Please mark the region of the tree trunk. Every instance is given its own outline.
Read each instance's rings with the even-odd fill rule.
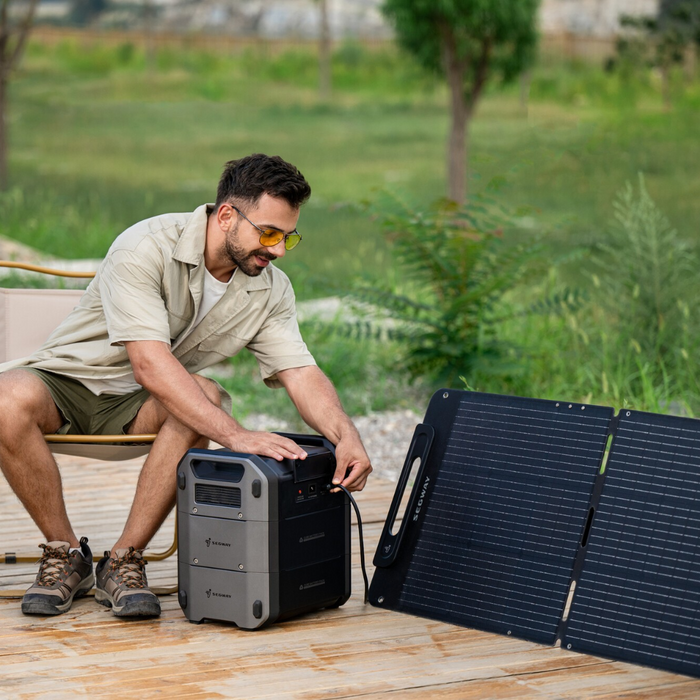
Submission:
[[[520,109],[521,113],[524,117],[528,117],[529,111],[529,102],[530,90],[532,79],[532,70],[529,69],[522,72],[520,76]]]
[[[154,32],[154,21],[155,9],[152,0],[144,0],[143,12],[144,26],[145,50],[145,65],[146,71],[149,76],[155,72],[156,64],[156,52]]]
[[[8,85],[11,72],[17,65],[22,55],[33,21],[36,8],[40,0],[29,0],[29,5],[23,18],[15,23],[10,20],[8,10],[8,0],[3,0],[0,6],[0,191],[6,190],[9,185],[8,150]],[[10,42],[14,36],[14,43]]]
[[[8,187],[9,183],[8,164],[8,137],[7,114],[8,110],[7,99],[8,88],[7,79],[3,70],[0,74],[0,191],[5,191]]]
[[[320,19],[319,32],[319,95],[321,100],[326,101],[330,100],[332,88],[331,71],[331,43],[330,28],[328,8],[328,0],[319,0]]]
[[[451,126],[448,140],[447,171],[448,197],[460,205],[465,203],[467,195],[468,150],[467,145],[467,126],[470,116],[470,110],[464,92],[464,66],[459,62],[448,44],[446,48],[446,61],[447,79],[450,91],[451,109]]]
[[[666,63],[661,66],[661,87],[664,110],[670,112],[672,109],[671,86],[670,65]]]

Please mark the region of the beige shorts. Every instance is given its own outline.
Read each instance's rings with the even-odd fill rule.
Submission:
[[[64,423],[58,433],[63,434],[114,435],[125,434],[128,427],[150,395],[144,388],[126,395],[94,394],[79,381],[66,376],[31,367],[18,368],[38,376],[48,388],[57,407],[62,416]]]

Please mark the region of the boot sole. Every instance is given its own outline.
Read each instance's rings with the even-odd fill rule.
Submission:
[[[161,608],[158,600],[154,595],[155,601],[127,601],[120,606],[116,606],[111,596],[104,590],[96,588],[95,593],[95,600],[101,605],[111,608],[114,615],[118,617],[158,617],[161,613]]]
[[[95,583],[94,574],[90,574],[90,576],[80,582],[76,588],[66,601],[60,605],[56,605],[47,600],[38,599],[27,601],[23,601],[21,605],[22,614],[33,615],[51,616],[62,614],[68,611],[71,607],[74,599],[84,597],[91,590]]]

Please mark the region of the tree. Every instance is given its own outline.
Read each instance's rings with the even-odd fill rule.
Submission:
[[[632,31],[624,35],[618,40],[617,47],[619,57],[658,68],[662,78],[662,93],[664,104],[667,109],[671,109],[671,70],[674,65],[681,66],[685,64],[689,47],[694,44],[700,48],[700,0],[661,0],[658,12],[656,16],[644,15],[639,16],[625,15],[620,16],[620,25]]]
[[[399,44],[416,58],[428,70],[444,78],[449,86],[451,101],[451,126],[448,143],[447,167],[448,197],[460,204],[466,200],[468,164],[468,129],[477,104],[487,82],[495,78],[505,81],[513,79],[530,66],[534,58],[537,39],[536,23],[539,0],[384,0],[383,13],[394,23]]]
[[[16,67],[20,59],[32,25],[38,0],[31,0],[15,8],[10,8],[11,0],[0,0],[0,149],[0,191],[8,188],[8,167],[7,163],[8,141],[7,107],[8,95],[8,87],[11,74]]]
[[[329,16],[328,0],[315,0],[319,7],[319,95],[322,101],[326,101],[330,100],[332,87],[332,80],[331,65],[332,51]]]

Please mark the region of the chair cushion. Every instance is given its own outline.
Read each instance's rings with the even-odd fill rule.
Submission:
[[[84,292],[83,290],[29,289],[10,289],[0,288],[0,363],[28,356],[37,350],[77,304]]]

